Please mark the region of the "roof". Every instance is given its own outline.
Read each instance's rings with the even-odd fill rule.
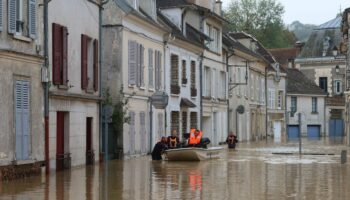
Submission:
[[[286,68],[287,76],[287,93],[290,94],[296,94],[315,95],[327,95],[324,91],[311,80],[307,78],[304,74],[297,69],[293,68],[294,69],[289,68],[287,70]]]
[[[279,48],[275,49],[268,49],[269,52],[273,55],[276,60],[280,65],[281,67],[286,68],[288,67],[289,60],[291,59],[295,59],[299,53],[299,48]]]
[[[192,3],[188,0],[157,0],[157,8],[163,9],[181,7],[187,7],[201,11],[202,11],[209,14],[213,17],[221,21],[226,22],[228,21],[222,17],[223,16],[217,14],[209,9],[201,6],[194,3]]]
[[[334,19],[321,25],[315,29],[313,31],[310,36],[308,40],[305,44],[298,58],[310,58],[329,57],[333,57],[332,49],[336,46],[339,50],[339,46],[342,40],[342,36],[340,28],[341,17],[338,17]]]
[[[135,10],[126,0],[114,0],[114,1],[119,8],[124,12],[128,14],[133,14],[138,17],[162,29],[164,29],[164,27],[162,26],[155,20],[151,17],[146,14],[141,8],[140,11]]]
[[[228,35],[232,33],[223,33],[222,38],[223,43],[227,46],[227,47],[235,49],[247,54],[258,58],[262,58],[261,55],[260,55],[249,49],[239,42],[233,37],[230,37],[230,35]]]
[[[316,28],[314,29],[316,30],[327,29],[331,29],[340,28],[341,24],[342,18],[341,16],[337,16],[337,17],[331,20],[320,25]]]

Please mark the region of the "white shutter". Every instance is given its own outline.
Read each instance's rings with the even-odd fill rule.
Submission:
[[[28,22],[29,34],[30,38],[35,39],[36,37],[36,0],[29,0],[28,3]]]
[[[0,0],[0,31],[2,31],[3,24],[2,20],[3,22],[3,0]]]
[[[154,73],[153,58],[153,51],[152,49],[148,49],[148,65],[149,63],[148,68],[149,66],[148,74],[149,72],[148,77],[149,81],[148,82],[150,88],[153,88],[154,86]]]
[[[14,34],[16,31],[16,0],[8,0],[8,32],[12,34]]]
[[[158,53],[158,89],[161,90],[162,86],[162,71],[163,73],[162,66],[162,54],[159,50]]]
[[[146,153],[148,149],[148,141],[146,135],[147,135],[146,132],[146,127],[145,116],[145,112],[140,112],[140,121],[141,127],[140,131],[141,139],[141,151],[142,153]]]
[[[136,61],[137,51],[137,46],[136,42],[132,41],[129,41],[128,44],[128,55],[129,59],[128,74],[128,81],[129,85],[135,85],[136,83],[136,71],[137,65]]]
[[[140,84],[138,84],[142,87],[146,86],[145,85],[144,80],[144,51],[145,47],[144,49],[143,45],[140,45],[140,69],[139,67],[140,73],[139,71],[140,75]]]
[[[131,155],[135,153],[135,114],[134,112],[130,112],[129,114],[130,116],[129,133],[129,140],[130,144],[129,148],[129,152]]]
[[[163,115],[162,113],[158,113],[158,136],[159,140],[164,134],[163,127],[164,126],[163,123]]]
[[[214,98],[215,98],[215,76],[216,74],[215,69],[211,69],[211,85],[208,86],[211,88],[211,92],[209,93],[211,93],[211,97]]]

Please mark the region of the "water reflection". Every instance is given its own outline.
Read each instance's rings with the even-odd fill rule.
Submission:
[[[237,151],[227,151],[223,159],[201,162],[154,162],[148,157],[137,158],[124,161],[113,161],[106,165],[99,165],[77,168],[68,171],[53,173],[47,177],[33,177],[26,179],[0,183],[0,199],[23,200],[31,199],[40,200],[55,199],[59,200],[80,199],[143,199],[147,200],[160,199],[245,199],[279,199],[350,199],[350,164],[340,165],[339,151],[345,148],[341,143],[329,141],[303,141],[304,151],[321,151],[334,152],[336,155],[326,155],[322,156],[308,155],[303,156],[271,154],[276,151],[297,151],[297,143],[279,144],[281,146],[273,146],[269,143],[261,143],[239,144]]]

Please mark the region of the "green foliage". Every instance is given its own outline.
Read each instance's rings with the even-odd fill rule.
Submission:
[[[283,23],[282,16],[284,12],[284,8],[282,4],[279,3],[274,0],[231,0],[229,6],[224,13],[225,17],[230,23],[225,26],[226,31],[231,31],[236,32],[243,31],[253,35],[255,37],[267,48],[275,48],[288,47],[294,45],[296,39],[293,33],[286,29]]]

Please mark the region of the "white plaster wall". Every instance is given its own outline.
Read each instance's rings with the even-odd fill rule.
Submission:
[[[321,125],[321,136],[322,136],[326,133],[325,126],[326,121],[325,120],[325,102],[324,97],[316,96],[314,97],[317,97],[317,114],[312,114],[312,96],[297,96],[297,110],[293,118],[289,115],[288,120],[288,125],[297,125],[299,124],[298,119],[298,113],[302,113],[302,124],[301,131],[303,136],[307,136],[307,125]],[[287,112],[288,110],[290,114],[291,98],[292,94],[291,96],[290,93],[287,97],[287,106],[288,104]]]

